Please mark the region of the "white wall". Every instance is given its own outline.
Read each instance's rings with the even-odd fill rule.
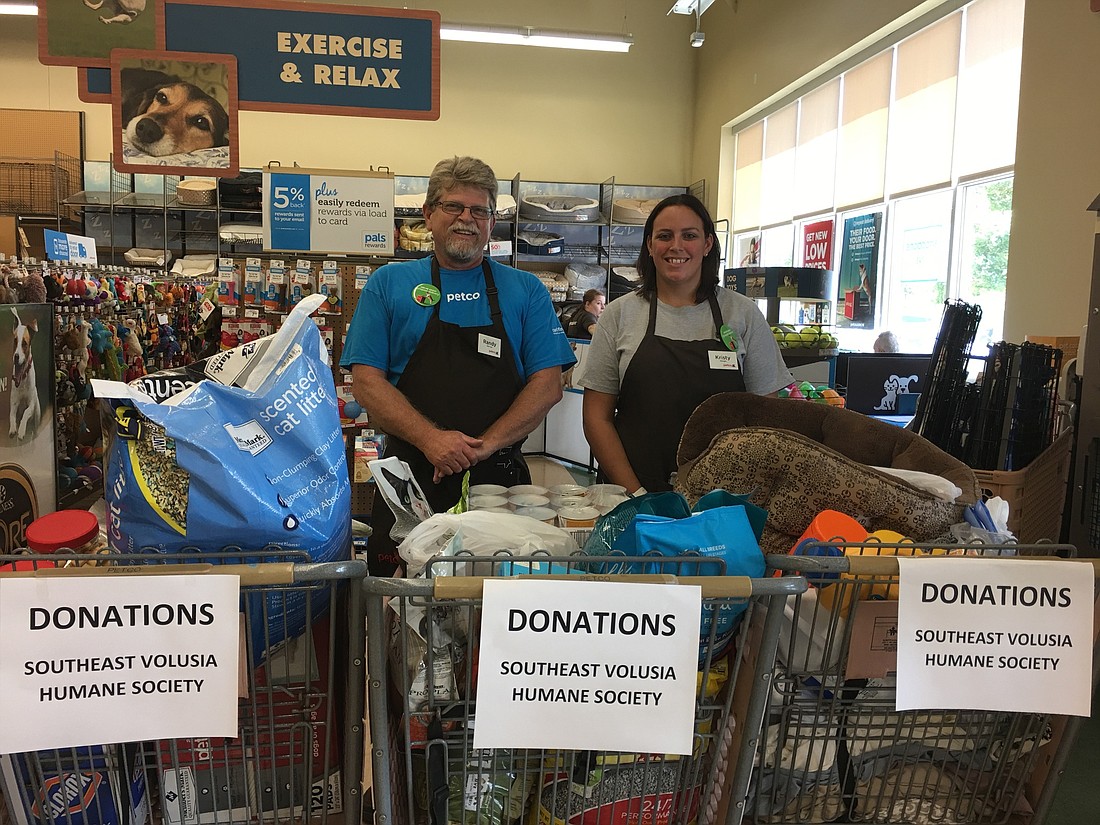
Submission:
[[[440,156],[472,153],[488,161],[502,178],[518,173],[531,180],[601,181],[613,175],[623,184],[679,185],[691,182],[688,175],[693,107],[693,67],[686,18],[666,18],[666,0],[595,3],[578,0],[489,0],[479,3],[444,2],[412,5],[437,7],[446,22],[510,25],[634,34],[635,44],[628,55],[447,42],[441,44],[441,117],[433,122],[253,112],[240,112],[240,150],[242,167],[260,166],[271,160],[325,168],[354,169],[387,166],[397,174],[426,175]],[[0,26],[0,108],[86,110],[87,156],[104,160],[111,151],[110,106],[79,102],[75,68],[42,66],[37,60],[36,18],[1,17]],[[404,7],[404,2],[370,2],[375,7]]]
[[[1006,337],[1019,342],[1025,334],[1052,335],[1077,335],[1087,319],[1096,217],[1086,209],[1100,191],[1100,76],[1095,63],[1100,51],[1100,13],[1090,12],[1088,2],[1028,0],[1025,10],[1020,107],[1005,323]]]
[[[1086,320],[1095,220],[1085,209],[1100,190],[1100,76],[1093,65],[1100,50],[1100,13],[1091,13],[1085,0],[1026,0],[1013,222],[1010,251],[1004,333],[1007,340],[1021,342],[1025,334],[1076,335]],[[835,0],[825,3],[808,0],[718,0],[702,19],[707,41],[698,54],[697,97],[691,176],[719,181],[712,204],[720,214],[729,214],[731,170],[722,166],[723,127],[825,63],[902,16],[939,5],[941,0],[921,4],[912,0]]]

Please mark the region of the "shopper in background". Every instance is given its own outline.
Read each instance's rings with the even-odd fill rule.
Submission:
[[[571,338],[587,340],[592,338],[592,334],[596,328],[596,324],[606,305],[606,294],[599,289],[588,289],[583,296],[583,309],[574,316],[570,323],[567,335]]]
[[[720,250],[713,222],[704,205],[694,195],[682,194],[664,199],[655,207],[644,226],[641,252],[637,263],[641,284],[637,292],[618,298],[608,306],[595,330],[582,379],[584,431],[604,476],[633,494],[671,489],[670,477],[676,468],[675,454],[686,421],[697,405],[715,393],[733,391],[772,394],[793,382],[769,326],[753,300],[719,285]]]
[[[373,273],[361,293],[340,363],[352,371],[354,396],[367,412],[371,426],[387,434],[386,456],[397,456],[408,463],[435,511],[446,510],[459,500],[463,474],[469,469],[472,483],[494,483],[508,486],[531,481],[520,451],[522,442],[561,397],[561,372],[576,362],[545,287],[535,276],[488,259],[484,253],[494,222],[498,180],[490,166],[470,156],[440,160],[430,176],[422,215],[435,241],[431,258],[385,265]],[[367,547],[370,570],[373,575],[389,575],[401,563],[389,534],[394,519],[388,508],[378,504],[372,515],[373,532]]]
[[[880,333],[873,344],[873,351],[876,353],[895,353],[899,352],[899,343],[897,337],[893,332],[887,330]]]

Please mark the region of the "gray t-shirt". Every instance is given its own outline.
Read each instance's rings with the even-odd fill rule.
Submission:
[[[585,357],[583,374],[577,381],[579,386],[618,396],[624,376],[633,356],[644,337],[648,325],[649,302],[634,292],[610,302],[600,317]],[[767,322],[753,300],[726,288],[718,288],[718,300],[723,320],[737,336],[740,360],[747,391],[757,394],[770,394],[792,383],[794,379],[784,363],[778,346]],[[673,307],[658,302],[655,334],[669,339],[691,341],[717,338],[709,302],[687,307]],[[669,376],[670,387],[674,387],[676,376]]]

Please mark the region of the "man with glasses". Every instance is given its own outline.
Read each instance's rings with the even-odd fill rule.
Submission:
[[[489,166],[473,157],[456,157],[438,162],[430,177],[422,215],[435,243],[431,258],[385,265],[373,273],[361,293],[342,354],[341,365],[352,370],[354,396],[367,412],[372,427],[388,434],[386,454],[407,461],[435,512],[447,510],[459,499],[463,474],[469,469],[472,484],[491,483],[507,486],[529,482],[530,476],[519,447],[561,397],[561,372],[576,363],[546,289],[535,276],[486,258],[485,250],[494,222],[498,179]],[[389,575],[401,562],[389,533],[394,515],[378,501],[372,514],[373,533],[366,547],[372,575]]]

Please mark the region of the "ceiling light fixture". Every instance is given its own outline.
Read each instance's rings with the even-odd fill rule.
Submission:
[[[690,35],[689,42],[692,48],[700,48],[703,44],[705,39],[705,35],[700,29],[700,17],[701,13],[697,5],[695,12],[696,20],[695,31]]]
[[[33,4],[9,3],[0,3],[0,15],[21,15],[32,16],[38,13],[37,5]]]
[[[440,39],[445,40],[586,50],[624,53],[628,51],[633,43],[633,36],[560,31],[520,27],[516,28],[463,26],[458,24],[443,23],[440,29]]]
[[[687,15],[695,13],[702,14],[713,4],[714,0],[677,0],[666,15],[677,14]]]

